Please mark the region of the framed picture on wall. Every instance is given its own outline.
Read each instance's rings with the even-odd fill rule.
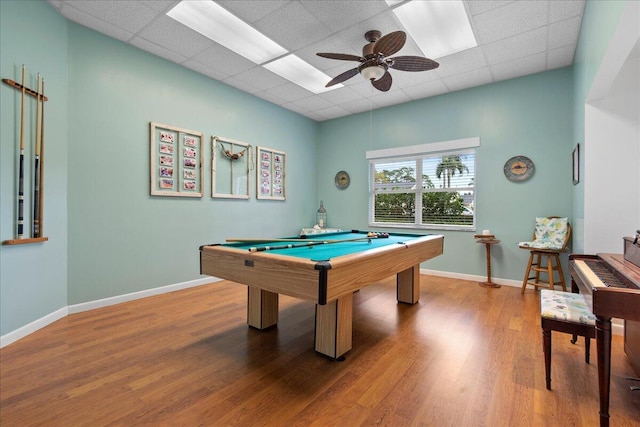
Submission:
[[[150,195],[157,196],[202,197],[202,145],[203,133],[162,124],[150,122]]]
[[[285,200],[286,192],[285,180],[286,178],[286,154],[285,152],[264,147],[257,147],[256,164],[256,199],[279,200]]]
[[[579,183],[580,168],[579,151],[579,146],[580,148],[579,142],[573,150],[572,159],[573,180],[573,184],[575,185]]]
[[[211,173],[212,190],[211,197],[216,198],[224,198],[249,199],[250,186],[249,186],[252,150],[250,145],[246,143],[218,136],[211,136],[211,156],[212,160]]]

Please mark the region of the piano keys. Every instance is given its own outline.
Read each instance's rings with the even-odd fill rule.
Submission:
[[[572,291],[588,295],[592,310],[596,317],[596,332],[600,409],[600,426],[609,426],[609,405],[610,383],[611,353],[611,318],[620,318],[625,320],[625,352],[637,374],[640,375],[640,266],[633,263],[621,254],[576,255],[569,255],[569,264],[572,281]],[[625,256],[628,249],[625,245]]]

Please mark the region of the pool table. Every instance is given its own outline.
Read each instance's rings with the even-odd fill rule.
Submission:
[[[443,253],[444,236],[431,234],[388,233],[388,237],[367,239],[367,231],[353,230],[349,232],[330,233],[318,235],[301,236],[298,241],[284,243],[280,241],[256,243],[231,243],[204,245],[200,247],[200,273],[248,285],[247,324],[261,330],[278,324],[278,295],[282,294],[315,302],[316,310],[315,351],[334,359],[339,359],[352,348],[352,318],[353,292],[393,274],[397,274],[397,301],[414,305],[418,301],[420,289],[420,263]]]

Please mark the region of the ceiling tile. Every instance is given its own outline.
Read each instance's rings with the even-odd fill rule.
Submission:
[[[482,68],[487,66],[487,62],[485,58],[484,53],[481,47],[478,47],[469,49],[437,59],[440,65],[435,71],[438,76],[443,77],[463,73],[475,69]]]
[[[340,117],[347,115],[348,115],[349,112],[343,108],[338,106],[333,106],[331,107],[319,110],[318,109],[315,113],[327,119],[330,119]]]
[[[585,4],[585,0],[557,0],[555,1],[549,2],[550,10],[549,14],[551,23],[567,19],[572,17],[581,16],[583,12]]]
[[[420,84],[405,88],[403,90],[410,98],[414,99],[419,99],[427,97],[435,96],[443,94],[449,92],[449,90],[444,84],[442,80],[436,80],[429,82]]]
[[[549,50],[547,54],[547,69],[551,70],[552,69],[570,66],[573,62],[575,51],[575,46],[565,46],[557,49]]]
[[[547,47],[550,49],[554,49],[560,47],[568,45],[575,45],[577,44],[581,23],[581,17],[575,17],[569,19],[551,24],[548,27],[548,43]]]
[[[358,113],[371,110],[376,108],[371,101],[365,98],[360,98],[360,99],[342,104],[341,103],[340,107],[351,113]]]
[[[497,81],[520,77],[528,74],[532,74],[536,72],[543,72],[546,68],[546,53],[542,53],[522,58],[512,61],[501,63],[490,67],[495,80]]]
[[[213,41],[167,16],[162,15],[138,34],[139,36],[155,44],[187,57],[190,57],[204,50],[213,44]]]
[[[318,97],[326,100],[333,104],[338,105],[358,99],[362,97],[356,92],[348,87],[343,87],[338,89],[322,93]]]
[[[141,3],[154,10],[154,11],[166,13],[167,12],[180,2],[180,0],[143,0],[139,2]]]
[[[471,15],[477,15],[488,11],[505,5],[512,2],[513,0],[509,1],[499,0],[491,1],[493,0],[470,0],[466,2],[468,8]]]
[[[263,18],[255,22],[256,28],[280,45],[290,50],[301,48],[327,37],[331,33],[329,29],[298,2],[288,2],[286,5],[274,11]]]
[[[307,111],[313,111],[328,108],[335,105],[334,104],[322,98],[314,96],[310,96],[293,102],[296,106]]]
[[[258,1],[254,0],[219,0],[216,2],[239,18],[248,23],[253,23],[288,3],[288,0],[262,0]]]
[[[226,78],[230,77],[230,75],[221,70],[209,67],[199,62],[192,60],[185,60],[182,65],[192,70],[216,80],[222,81]]]
[[[291,102],[308,97],[312,93],[308,91],[293,83],[288,82],[280,86],[275,87],[265,91],[265,93],[269,94],[274,95],[284,100],[284,102]]]
[[[65,8],[72,7],[84,13],[116,26],[128,32],[135,33],[142,29],[156,17],[157,12],[140,2],[130,1],[104,0],[99,1],[83,0],[75,0],[72,2],[65,2]]]
[[[493,42],[499,40],[546,25],[548,19],[547,14],[548,2],[540,1],[517,1],[499,8],[493,9],[487,12],[474,17],[474,27],[479,43],[484,44]]]
[[[129,43],[145,51],[152,53],[157,56],[162,57],[176,63],[181,63],[187,58],[177,53],[169,50],[164,47],[159,46],[142,38],[135,37]]]
[[[477,70],[445,78],[443,80],[447,88],[451,91],[461,90],[475,86],[479,86],[493,82],[491,74],[488,68],[483,68]]]
[[[492,65],[543,52],[546,48],[547,36],[547,31],[546,26],[538,29],[487,44],[483,49],[485,53],[488,63]]]
[[[212,45],[207,49],[193,56],[192,59],[200,63],[219,70],[229,75],[234,75],[245,71],[255,66],[255,63],[237,54],[222,46],[212,42]]]
[[[381,12],[388,10],[388,6],[384,0],[353,1],[349,2],[337,2],[334,0],[302,0],[302,4],[306,8],[329,28],[333,31],[338,31],[369,18]]]
[[[237,80],[245,81],[250,84],[255,84],[255,82],[259,82],[259,87],[265,91],[274,87],[282,85],[288,82],[287,80],[261,66],[256,66],[248,70],[234,75]]]
[[[389,106],[406,102],[410,101],[413,99],[401,90],[390,90],[389,92],[377,94],[369,98],[374,105],[378,107],[382,107]]]
[[[67,19],[111,37],[123,41],[128,41],[135,34],[110,23],[101,20],[97,18],[68,5],[66,2],[62,7],[61,12]]]
[[[236,78],[237,77],[233,76],[225,79],[222,81],[225,83],[236,88],[251,94],[257,94],[262,92],[259,83],[253,84],[250,82]]]

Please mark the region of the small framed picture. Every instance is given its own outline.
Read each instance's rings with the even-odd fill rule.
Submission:
[[[202,143],[203,133],[152,122],[150,126],[150,195],[157,196],[202,197]]]
[[[576,185],[579,183],[580,173],[580,156],[579,151],[580,153],[579,146],[580,148],[579,142],[576,146],[573,151],[572,158],[573,181],[573,184]]]
[[[278,200],[285,200],[286,192],[286,152],[264,147],[257,147],[256,181],[258,186],[256,193],[257,199]]]

